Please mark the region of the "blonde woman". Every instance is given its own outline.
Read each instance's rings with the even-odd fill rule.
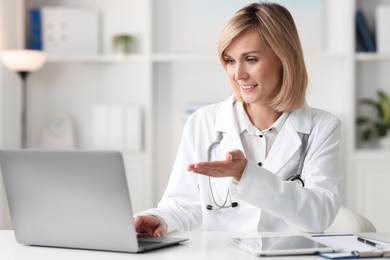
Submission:
[[[191,116],[185,126],[181,142],[168,186],[157,208],[149,210],[135,217],[136,232],[160,236],[175,230],[193,230],[199,228],[209,231],[246,231],[321,232],[331,225],[340,206],[339,186],[341,175],[338,162],[340,137],[340,121],[328,112],[309,107],[305,101],[307,74],[299,38],[292,16],[286,8],[274,3],[253,3],[239,10],[225,25],[219,41],[219,56],[230,80],[233,95],[224,102],[201,108]]]

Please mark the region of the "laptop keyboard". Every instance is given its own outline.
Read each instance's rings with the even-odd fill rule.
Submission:
[[[154,245],[159,244],[162,242],[150,241],[138,240],[139,247],[145,247]]]

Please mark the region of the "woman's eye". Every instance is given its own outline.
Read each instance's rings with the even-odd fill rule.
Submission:
[[[225,59],[226,64],[232,65],[233,63],[234,65],[234,60],[232,59]]]
[[[248,62],[253,63],[257,62],[259,60],[257,58],[249,57],[247,59]]]

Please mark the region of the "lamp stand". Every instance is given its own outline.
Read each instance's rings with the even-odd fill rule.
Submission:
[[[21,92],[21,133],[20,144],[21,148],[27,148],[27,116],[26,118],[27,94],[26,81],[29,74],[31,72],[37,71],[39,69],[44,65],[47,56],[45,52],[37,50],[19,49],[14,50],[7,50],[1,51],[0,61],[11,71],[18,73],[22,81]]]
[[[20,71],[16,73],[18,73],[20,77],[22,82],[21,91],[21,147],[22,149],[27,148],[27,107],[27,87],[26,89],[27,78],[29,74],[29,72],[25,71]]]

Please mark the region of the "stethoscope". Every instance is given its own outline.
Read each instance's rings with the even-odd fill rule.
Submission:
[[[289,176],[285,181],[290,181],[297,182],[303,187],[306,185],[301,177],[301,174],[303,169],[304,161],[306,155],[306,151],[309,135],[302,133],[301,139],[302,143],[301,150],[301,155],[298,166],[298,169],[295,175]],[[230,208],[234,208],[238,206],[238,202],[232,202],[228,205],[228,201],[230,197],[230,193],[229,188],[222,204],[218,203],[215,198],[213,190],[211,181],[211,177],[208,177],[208,181],[213,205],[209,204],[206,207],[207,210],[218,210]],[[223,132],[217,132],[217,137],[215,141],[210,144],[207,150],[207,160],[210,162],[212,159],[212,152],[214,148],[220,144],[223,138]]]

